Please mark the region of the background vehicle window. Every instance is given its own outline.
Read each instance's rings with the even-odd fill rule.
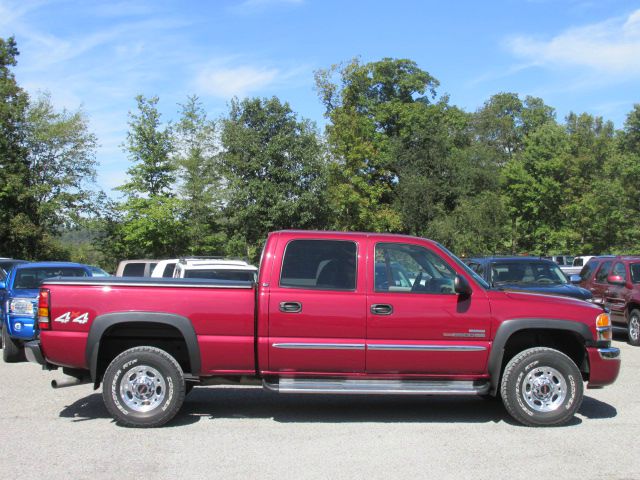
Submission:
[[[232,270],[222,269],[214,270],[195,269],[193,270],[185,270],[184,278],[214,279],[221,280],[244,281],[253,282],[255,279],[255,275],[253,271],[243,270]]]
[[[550,261],[516,261],[514,262],[495,262],[491,264],[492,274],[492,285],[497,286],[511,284],[567,284],[566,277],[555,263]]]
[[[280,281],[280,286],[287,287],[327,290],[356,290],[356,242],[346,241],[320,240],[293,240],[287,245],[284,256]]]
[[[454,280],[456,273],[442,258],[424,247],[406,244],[381,243],[376,245],[375,256],[375,291],[423,293],[440,294],[454,294]]]
[[[599,264],[600,262],[596,260],[590,260],[582,269],[580,272],[581,281],[585,281],[589,278],[590,278],[592,274]]]
[[[583,263],[584,259],[579,257],[577,258],[575,258],[573,262],[573,266],[583,266]]]
[[[14,283],[14,289],[35,289],[39,288],[41,282],[49,278],[58,277],[84,277],[88,275],[84,269],[63,267],[64,268],[50,268],[24,269],[17,271]]]
[[[162,277],[167,278],[171,278],[174,276],[174,272],[176,267],[176,263],[170,263],[165,266],[162,276]]]
[[[122,277],[143,277],[145,272],[145,263],[129,263],[124,266]]]
[[[622,277],[626,282],[626,271],[625,266],[623,263],[619,262],[614,265],[611,275],[616,275]]]
[[[640,283],[640,263],[633,263],[635,264],[630,264],[630,269],[631,279],[633,283]]]
[[[599,283],[603,283],[605,282],[611,268],[612,262],[613,261],[607,261],[603,263],[601,267],[598,271],[596,275],[595,281]]]

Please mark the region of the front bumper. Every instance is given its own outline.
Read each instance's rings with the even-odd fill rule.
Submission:
[[[589,360],[589,381],[586,388],[600,388],[604,386],[612,384],[617,378],[620,370],[621,361],[620,356],[620,349],[613,347],[596,348],[595,346],[587,348]]]
[[[13,338],[25,341],[32,340],[35,336],[35,321],[34,317],[14,315],[9,314],[7,317],[8,334]]]

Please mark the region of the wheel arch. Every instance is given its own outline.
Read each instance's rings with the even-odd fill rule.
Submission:
[[[531,334],[558,336],[562,336],[566,341],[569,337],[580,344],[583,355],[586,355],[585,344],[594,340],[590,329],[586,324],[574,321],[558,319],[529,318],[505,320],[497,329],[488,361],[488,370],[491,381],[490,394],[495,396],[498,390],[503,367],[505,362],[505,355],[513,352],[506,352],[506,347],[519,336],[524,337]]]
[[[189,319],[176,314],[156,312],[116,312],[97,316],[92,323],[87,340],[86,353],[86,360],[89,367],[91,378],[97,387],[100,380],[99,363],[98,363],[105,336],[115,328],[141,324],[150,326],[155,325],[174,330],[178,332],[186,346],[191,375],[199,375],[201,368],[201,359],[199,346],[196,333]]]

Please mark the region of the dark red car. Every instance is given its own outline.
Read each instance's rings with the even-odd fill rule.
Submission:
[[[605,256],[591,258],[580,273],[581,280],[579,285],[591,291],[593,295],[593,302],[601,305],[610,310],[611,322],[628,330],[629,343],[636,346],[640,346],[640,256]]]

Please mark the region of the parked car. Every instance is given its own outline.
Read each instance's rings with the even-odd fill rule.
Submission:
[[[24,263],[29,263],[25,260],[6,258],[0,257],[0,270],[4,270],[5,273],[8,273],[13,267],[13,266]]]
[[[14,266],[19,264],[28,263],[26,260],[22,260],[2,257],[0,257],[0,331],[2,328],[2,321],[3,309],[5,308],[6,292],[6,288],[5,284],[8,273]]]
[[[571,284],[555,262],[537,257],[486,257],[469,259],[465,262],[494,288],[505,290],[518,290],[551,295],[561,295],[589,301],[592,296],[589,291]]]
[[[593,294],[594,301],[610,311],[611,320],[614,325],[628,331],[629,343],[635,346],[640,346],[640,256],[606,256],[592,258],[585,266],[581,274],[581,286],[590,290]]]
[[[180,262],[184,263],[191,260],[193,261],[202,260],[212,260],[221,259],[221,257],[194,256],[190,257],[176,259],[172,259],[160,260],[152,271],[151,278],[173,278],[175,273],[176,265]]]
[[[573,275],[579,274],[582,269],[593,256],[578,256],[573,259],[573,263],[569,266],[562,266],[560,267],[567,277],[569,278]]]
[[[15,362],[24,359],[23,343],[36,337],[35,326],[37,315],[37,305],[40,283],[47,278],[58,277],[92,277],[92,271],[88,266],[69,262],[35,262],[33,263],[24,263],[14,266],[5,279],[6,295],[2,319],[2,336],[3,358],[5,362]]]
[[[242,260],[224,259],[184,259],[177,263],[174,273],[174,278],[195,278],[225,280],[250,281],[256,281],[258,268]]]
[[[542,258],[554,261],[557,264],[561,267],[567,266],[566,267],[572,266],[573,262],[575,258],[574,256],[564,255],[552,255],[550,256],[546,256],[542,257]]]
[[[92,382],[96,388],[103,382],[102,396],[108,412],[122,425],[151,428],[167,423],[180,409],[192,385],[247,384],[286,394],[500,395],[508,412],[520,423],[539,426],[556,425],[569,421],[580,406],[585,388],[599,388],[614,382],[620,369],[619,349],[611,346],[611,328],[607,313],[592,304],[570,298],[493,289],[443,246],[422,238],[388,234],[285,231],[269,234],[262,256],[258,282],[226,280],[187,279],[49,279],[42,285],[39,303],[39,339],[27,344],[27,358],[51,370],[61,365],[68,379],[54,382],[56,387]],[[394,270],[406,276],[396,285]],[[377,280],[378,263],[385,265]],[[402,283],[413,276],[412,285]]]
[[[119,263],[115,275],[117,277],[149,277],[160,260],[139,259],[141,260],[124,260]]]
[[[151,275],[152,278],[173,278],[175,270],[176,265],[180,259],[168,259],[166,260],[160,260],[153,269]]]

